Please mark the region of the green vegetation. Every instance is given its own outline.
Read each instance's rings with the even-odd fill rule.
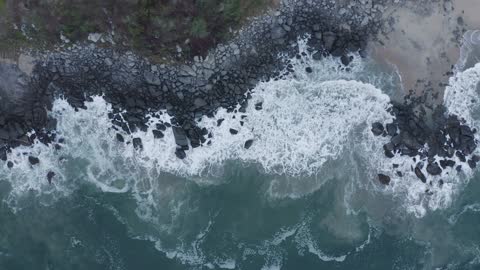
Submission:
[[[0,0],[0,13],[3,13],[4,9],[5,11],[6,5],[6,0]]]
[[[4,10],[8,19],[2,23],[0,19],[0,43],[5,43],[7,37],[21,46],[31,46],[30,44],[45,44],[49,46],[59,42],[61,33],[73,42],[84,41],[91,32],[110,33],[114,28],[115,32],[115,42],[153,59],[162,59],[166,56],[170,58],[175,54],[177,46],[181,46],[184,57],[191,57],[199,54],[203,54],[214,45],[227,39],[230,34],[230,29],[238,29],[247,17],[257,14],[270,4],[272,0],[182,0],[170,1],[148,0],[65,0],[57,1],[43,0],[0,0],[0,12]],[[18,26],[23,24],[27,25],[28,36],[32,41],[28,40],[17,30],[10,29],[14,24]],[[20,7],[21,4],[29,5],[27,9]],[[9,5],[8,11],[5,7],[7,1]],[[35,29],[29,26],[35,24]]]
[[[209,34],[208,30],[207,29],[207,23],[203,18],[199,17],[195,18],[194,19],[191,26],[191,30],[190,32],[193,37],[198,38],[204,38],[208,36]]]

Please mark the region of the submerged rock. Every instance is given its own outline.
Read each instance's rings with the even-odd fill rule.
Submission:
[[[391,179],[389,176],[382,174],[378,174],[378,178],[380,182],[381,183],[385,185],[388,185],[390,183]]]
[[[35,165],[39,163],[40,161],[37,157],[31,156],[29,156],[28,159],[31,165]]]

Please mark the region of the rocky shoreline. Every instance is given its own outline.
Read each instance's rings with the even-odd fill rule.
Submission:
[[[295,47],[299,37],[310,35],[309,44],[312,49],[320,51],[314,56],[319,59],[328,54],[341,57],[346,65],[349,61],[346,53],[366,50],[367,41],[379,28],[381,24],[373,20],[365,23],[362,14],[353,17],[346,13],[338,12],[338,8],[332,0],[315,3],[300,1],[291,1],[273,14],[265,15],[256,19],[243,29],[233,40],[214,49],[203,59],[197,57],[194,62],[180,66],[155,65],[131,53],[122,53],[109,49],[104,49],[93,46],[75,46],[65,50],[52,52],[42,55],[35,67],[29,82],[23,86],[27,103],[16,111],[4,110],[0,124],[2,149],[1,159],[6,159],[6,152],[9,148],[24,144],[29,144],[38,139],[45,143],[55,142],[55,120],[47,118],[47,110],[51,109],[54,97],[64,96],[71,105],[78,109],[84,108],[84,102],[94,95],[103,95],[106,101],[112,104],[114,111],[110,116],[113,124],[128,134],[137,129],[146,130],[146,114],[164,109],[174,117],[172,123],[175,127],[173,130],[179,149],[177,157],[185,157],[184,151],[190,146],[197,147],[206,141],[207,132],[198,128],[195,120],[204,115],[211,115],[220,107],[226,108],[230,111],[245,110],[250,91],[259,80],[278,76],[288,63],[279,54],[293,56],[298,51]],[[159,138],[164,131],[161,126],[156,133]],[[33,130],[35,134],[27,136]],[[4,102],[9,100],[6,96]]]
[[[155,116],[162,109],[173,117],[171,123],[159,123],[153,131],[154,138],[161,139],[165,132],[173,132],[177,146],[176,156],[181,159],[186,157],[185,151],[211,142],[209,130],[198,128],[197,120],[203,116],[211,116],[220,108],[225,108],[230,112],[246,112],[251,90],[259,81],[282,76],[282,72],[289,72],[288,59],[298,53],[298,37],[306,37],[311,50],[317,52],[312,56],[319,61],[328,54],[339,58],[344,65],[348,66],[351,59],[348,54],[354,51],[365,57],[368,42],[381,32],[385,23],[382,13],[392,1],[351,1],[344,5],[328,0],[322,1],[287,1],[276,11],[257,18],[244,28],[229,42],[212,49],[205,58],[195,57],[193,62],[182,65],[156,65],[130,52],[121,52],[108,48],[100,48],[93,45],[82,44],[59,50],[41,54],[30,77],[23,74],[13,65],[0,64],[0,74],[11,79],[4,79],[0,86],[0,159],[6,161],[11,148],[21,145],[31,145],[36,139],[60,149],[63,138],[57,138],[55,134],[56,120],[48,117],[47,111],[52,109],[54,98],[62,96],[76,109],[81,110],[93,95],[101,95],[114,109],[109,115],[113,128],[118,131],[116,138],[119,142],[131,142],[138,151],[143,147],[141,139],[132,137],[131,133],[137,130],[147,131],[148,114]],[[415,111],[419,104],[410,101],[403,105],[395,104],[391,112],[395,117],[394,122],[386,125],[375,123],[371,131],[378,136],[391,136],[391,141],[384,146],[386,157],[392,157],[396,154],[413,157],[420,156],[416,168],[412,168],[420,179],[426,183],[426,178],[421,170],[425,164],[429,174],[438,176],[445,167],[458,165],[451,158],[455,155],[473,168],[480,159],[471,155],[476,147],[473,131],[454,116],[448,116],[438,106],[432,124],[426,125],[425,115],[418,115]],[[390,183],[390,176],[382,174],[378,176],[381,183],[386,184]],[[255,143],[251,140],[245,142],[244,148],[250,148]],[[30,159],[32,165],[40,162],[35,156]],[[439,164],[435,161],[434,156],[445,158]],[[262,109],[261,104],[251,104],[258,110]],[[233,135],[238,131],[231,129]]]
[[[475,138],[476,129],[472,129],[466,124],[464,120],[455,115],[450,115],[446,113],[445,108],[441,105],[437,106],[431,115],[426,114],[425,111],[419,112],[414,111],[421,105],[414,101],[407,104],[394,104],[390,112],[395,117],[392,123],[383,124],[378,122],[373,123],[371,131],[376,136],[380,136],[389,137],[390,141],[383,146],[386,158],[392,158],[396,155],[411,157],[416,166],[410,168],[423,183],[427,183],[425,172],[429,175],[434,176],[442,175],[442,171],[450,167],[458,172],[462,172],[462,166],[468,166],[472,169],[476,168],[476,164],[480,161],[480,157],[474,154],[477,147],[478,142]],[[378,179],[383,184],[389,184],[391,177],[384,174],[379,174]],[[437,185],[443,185],[443,180],[439,179]],[[398,171],[395,173],[402,178],[402,172]],[[397,168],[399,164],[392,164],[393,169]],[[432,180],[427,184],[432,185]]]

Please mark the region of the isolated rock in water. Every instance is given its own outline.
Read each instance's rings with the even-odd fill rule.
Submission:
[[[253,142],[253,139],[249,139],[251,140],[247,140],[244,145],[245,150],[246,149],[248,149],[252,146]]]
[[[40,161],[37,157],[29,156],[28,159],[31,165],[35,165],[39,163]]]
[[[440,166],[444,169],[448,167],[454,167],[455,163],[455,161],[451,160],[441,160],[440,162]]]
[[[133,140],[133,144],[134,148],[138,150],[141,149],[139,150],[143,149],[143,145],[141,139],[139,138],[134,138]]]
[[[182,159],[186,158],[186,154],[184,150],[180,148],[177,148],[175,152],[175,156],[176,154],[177,158]]]
[[[238,130],[230,128],[232,129],[229,130],[232,135],[234,135],[238,134]]]
[[[217,126],[220,126],[223,122],[225,119],[221,118],[223,119],[218,119],[217,122]]]
[[[378,174],[378,178],[380,182],[381,183],[385,185],[388,185],[389,184],[391,180],[389,176],[382,174]]]
[[[263,106],[263,103],[261,102],[259,102],[255,104],[255,109],[258,110],[262,110]]]
[[[10,168],[12,168],[14,165],[12,161],[8,161],[7,163],[7,167]]]
[[[384,128],[382,124],[378,122],[376,122],[372,124],[372,130],[371,128],[372,133],[376,136],[378,136],[382,134],[384,130]]]
[[[124,142],[124,138],[121,134],[117,133],[116,135],[116,139],[120,142]]]
[[[416,176],[424,183],[426,183],[426,178],[424,174],[422,172],[420,168],[416,167],[414,173],[415,171]]]
[[[313,71],[314,70],[310,67],[306,67],[305,70],[307,73],[312,73]]]
[[[428,164],[426,169],[429,174],[434,175],[440,175],[442,171],[440,167],[439,167],[437,163],[432,163]]]
[[[47,173],[47,179],[50,184],[51,184],[53,178],[56,174],[54,172],[50,171]]]

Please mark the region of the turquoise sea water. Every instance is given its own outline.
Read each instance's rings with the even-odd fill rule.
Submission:
[[[173,135],[167,132],[163,140],[155,140],[150,132],[134,134],[144,142],[144,151],[135,151],[131,145],[117,142],[107,116],[109,107],[100,96],[87,104],[88,109],[76,112],[62,99],[56,100],[52,113],[58,120],[58,133],[66,140],[60,151],[40,144],[13,150],[9,157],[14,163],[12,170],[0,163],[0,269],[312,269],[480,269],[480,263],[480,185],[477,171],[442,175],[443,187],[431,186],[434,195],[425,194],[426,187],[409,169],[413,161],[405,157],[385,158],[382,152],[383,138],[374,138],[369,129],[373,121],[391,121],[391,116],[386,112],[390,99],[398,95],[399,85],[395,72],[356,56],[348,70],[342,67],[337,59],[312,60],[308,53],[303,59],[292,59],[295,73],[285,78],[261,83],[255,88],[251,103],[263,101],[263,110],[247,109],[246,118],[220,110],[213,119],[202,119],[200,124],[213,133],[213,144],[190,151],[184,161],[175,159]],[[458,70],[446,92],[445,105],[450,112],[461,113],[471,125],[478,127],[478,109],[475,104],[464,105],[464,98],[478,96],[476,86],[480,78],[480,66],[470,63]],[[390,173],[393,182],[386,187],[378,183],[376,176],[378,172]],[[398,163],[405,177],[395,177],[392,173],[392,162]],[[38,155],[41,164],[32,167],[28,162],[28,155]],[[247,150],[242,146],[247,139],[255,139],[252,148]],[[50,185],[45,178],[48,171],[57,173]],[[228,128],[236,128],[240,132],[232,137]],[[158,120],[169,121],[165,114],[159,119],[152,119],[152,125]],[[219,128],[216,123],[219,118],[226,119]],[[312,74],[305,71],[307,66],[313,69]]]

